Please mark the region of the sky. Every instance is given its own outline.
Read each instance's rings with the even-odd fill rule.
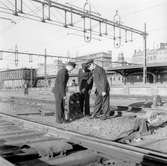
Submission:
[[[89,43],[85,42],[83,38],[83,33],[80,33],[73,31],[68,28],[57,27],[57,26],[39,22],[37,22],[4,14],[0,12],[0,45],[0,49],[7,49],[14,50],[16,44],[20,51],[25,51],[39,53],[44,53],[44,49],[46,48],[48,53],[55,55],[64,56],[68,55],[69,56],[74,57],[77,55],[82,55],[104,51],[112,50],[113,56],[113,60],[116,60],[119,53],[123,52],[125,57],[127,61],[131,61],[131,58],[135,49],[143,49],[143,38],[137,35],[137,36],[133,34],[133,42],[124,43],[124,38],[122,37],[122,41],[123,45],[119,48],[115,48],[113,44],[113,40],[109,39],[96,37]],[[144,30],[144,22],[147,26],[147,32],[149,33],[147,43],[147,48],[157,48],[160,42],[167,42],[167,21],[164,19],[167,14],[167,0],[125,0],[119,0],[115,1],[109,0],[90,0],[92,10],[98,12],[105,18],[112,20],[115,14],[115,11],[118,10],[121,18],[121,23],[135,28],[140,30]],[[20,65],[25,66],[32,66],[43,61],[39,58],[34,58],[33,64],[29,64],[28,57],[23,57],[23,55],[20,59]],[[28,2],[32,0],[24,0],[26,5],[25,9],[39,15],[42,13],[37,12],[38,5],[33,5],[34,2]],[[14,65],[14,57],[4,55],[4,61],[0,61],[0,65],[9,67]],[[83,8],[85,0],[56,0],[59,2],[64,3],[69,2],[69,3]],[[60,21],[63,21],[63,13],[56,11],[53,12],[55,18]],[[3,17],[12,19],[16,24],[6,20],[1,19]],[[0,7],[4,6],[4,1],[0,0]],[[108,32],[112,34],[113,28],[108,28]],[[6,3],[8,7],[12,7],[12,3]],[[77,24],[81,26],[84,23],[80,23]],[[124,37],[124,32],[122,32],[122,36]],[[96,31],[98,27],[95,23],[96,27]]]

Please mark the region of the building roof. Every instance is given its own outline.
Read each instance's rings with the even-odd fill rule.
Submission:
[[[98,53],[94,53],[86,55],[75,57],[75,59],[79,60],[77,59],[82,59],[86,58],[84,59],[91,58],[89,57],[96,58],[91,56],[96,56],[103,55],[102,57],[106,58],[104,55],[109,56],[111,56],[110,53],[106,52],[96,52]],[[99,58],[99,57],[98,56],[98,58]]]
[[[18,68],[14,69],[10,69],[0,70],[0,72],[15,71],[24,70],[35,70],[35,68]]]

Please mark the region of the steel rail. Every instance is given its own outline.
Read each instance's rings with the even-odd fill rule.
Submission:
[[[53,1],[49,1],[51,3],[50,7],[54,7],[58,9],[63,10],[67,12],[69,12],[78,15],[82,17],[86,17],[90,18],[95,21],[101,22],[112,26],[117,27],[121,29],[123,29],[127,31],[128,31],[144,36],[148,35],[148,34],[144,32],[134,28],[127,26],[126,26],[122,24],[118,24],[113,21],[109,20],[94,14],[89,12],[84,12],[84,10],[81,10],[75,7],[68,5],[63,4],[58,2]],[[40,3],[44,5],[48,5],[48,1],[47,0],[34,0],[32,1]]]
[[[4,117],[11,121],[11,120],[23,125],[23,127],[28,128],[35,129],[41,131],[41,130],[46,132],[50,135],[51,135],[63,138],[67,138],[74,142],[93,150],[108,157],[109,158],[114,158],[128,162],[133,163],[143,164],[147,166],[153,166],[156,162],[160,165],[167,165],[167,154],[159,152],[132,146],[118,143],[117,142],[113,142],[109,140],[102,139],[95,137],[87,135],[81,134],[77,132],[67,130],[53,126],[44,124],[30,120],[18,117],[14,115],[4,114],[6,113],[0,113],[0,117]]]

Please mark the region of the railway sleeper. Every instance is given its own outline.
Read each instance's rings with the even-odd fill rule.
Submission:
[[[69,166],[75,166],[88,164],[92,162],[100,162],[102,157],[99,156],[96,152],[88,150],[85,148],[79,145],[67,142],[67,140],[62,140],[57,140],[47,141],[40,143],[42,142],[33,143],[22,146],[19,150],[17,149],[12,153],[7,154],[3,155],[4,158],[11,162],[15,164],[25,162],[31,163],[31,161],[38,162],[40,161],[49,164],[64,166],[64,165]]]
[[[57,157],[61,157],[67,154],[66,153],[66,152],[72,150],[73,148],[73,146],[72,145],[68,143],[63,140],[53,140],[51,141],[39,142],[29,144],[26,146],[25,144],[22,148],[22,150],[26,152],[28,149],[28,151],[33,149],[36,150],[40,157],[45,157],[49,159],[54,159],[52,158],[59,156]]]
[[[21,152],[19,151],[27,147],[28,145],[25,144],[25,141],[22,145],[20,142],[18,144],[14,144],[10,143],[6,145],[7,144],[0,145],[0,155],[7,155],[16,153]],[[42,136],[41,140],[39,137],[39,139],[35,139],[31,140],[31,143],[39,143],[39,141],[42,145],[45,141],[52,141],[57,139],[50,137],[45,137],[43,138]],[[27,144],[29,143],[28,141]]]

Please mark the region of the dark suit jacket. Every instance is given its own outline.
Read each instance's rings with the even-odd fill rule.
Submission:
[[[52,90],[52,92],[56,95],[60,97],[64,97],[66,93],[66,88],[69,77],[69,75],[67,69],[63,68],[59,70],[56,77],[55,84]]]
[[[100,93],[104,92],[108,93],[110,90],[109,84],[107,78],[107,76],[105,70],[101,67],[97,65],[96,66],[94,70],[94,81],[96,88],[97,92]]]
[[[79,89],[80,91],[85,88],[86,91],[87,89],[87,91],[92,89],[93,84],[93,80],[92,73],[89,71],[84,72],[83,69],[79,69],[78,78]]]

